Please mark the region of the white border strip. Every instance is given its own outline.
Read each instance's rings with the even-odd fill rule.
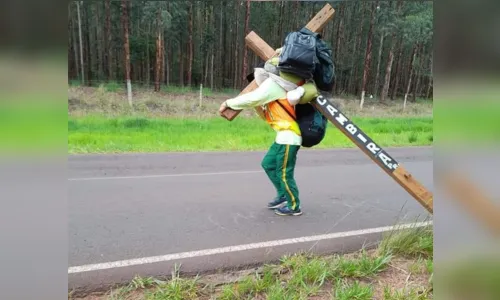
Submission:
[[[217,248],[171,254],[117,261],[70,267],[68,269],[68,274],[72,274],[118,268],[162,262],[213,255],[257,249],[309,242],[357,236],[411,228],[424,227],[432,224],[432,221],[416,223],[365,229],[327,234],[303,237],[279,240],[255,243]]]

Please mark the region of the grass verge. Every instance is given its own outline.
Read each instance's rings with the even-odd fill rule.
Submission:
[[[275,137],[275,133],[263,120],[256,118],[238,118],[231,122],[221,118],[174,118],[120,117],[86,116],[82,117],[68,117],[68,150],[70,154],[84,153],[158,152],[177,151],[219,151],[262,150],[267,149]],[[401,118],[379,118],[353,117],[353,122],[382,147],[393,146],[419,146],[432,144],[433,138],[433,119],[429,117]],[[337,129],[330,123],[326,136],[322,143],[314,148],[341,148],[354,147],[353,143],[349,140]]]
[[[114,289],[103,295],[87,295],[86,297],[69,299],[101,300],[108,299],[132,300],[145,299],[149,300],[178,299],[218,299],[222,300],[235,299],[267,299],[271,300],[306,299],[366,300],[373,299],[396,300],[400,299],[411,300],[433,299],[432,282],[432,249],[426,241],[432,240],[432,228],[409,228],[393,234],[386,235],[378,249],[368,251],[362,250],[356,253],[319,257],[306,254],[296,254],[283,257],[279,264],[266,265],[256,270],[249,272],[230,282],[211,277],[181,278],[178,268],[172,273],[172,277],[165,280],[137,277],[127,286]]]

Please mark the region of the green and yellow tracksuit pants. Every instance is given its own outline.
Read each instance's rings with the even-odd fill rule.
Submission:
[[[261,164],[272,183],[276,189],[278,197],[286,197],[288,207],[294,210],[300,208],[299,192],[296,183],[294,176],[295,165],[297,156],[300,146],[294,145],[278,144],[274,142],[263,159]]]

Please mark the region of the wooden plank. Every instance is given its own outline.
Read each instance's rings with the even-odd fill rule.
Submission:
[[[245,37],[245,41],[248,47],[256,54],[261,58],[266,61],[271,58],[275,55],[275,49],[274,49],[267,44],[264,40],[253,31],[252,31]]]
[[[433,194],[429,191],[419,182],[400,164],[397,169],[393,173],[389,175],[397,182],[411,195],[429,212],[432,214],[433,212]]]
[[[312,103],[332,124],[342,132],[372,160],[379,166],[400,185],[424,207],[428,212],[433,213],[433,194],[423,186],[401,165],[351,121],[327,98],[326,94],[322,94],[316,99]]]
[[[327,24],[333,17],[335,11],[331,5],[327,4],[327,6],[326,4],[305,27],[314,32],[315,32],[319,33]]]
[[[260,58],[266,61],[274,55],[274,49],[271,47],[254,32],[252,30],[245,38],[246,43],[248,47],[254,51]],[[334,16],[335,10],[330,4],[326,4],[313,18],[305,27],[314,32],[320,32]],[[220,115],[230,121],[237,117],[242,110],[233,110],[227,107]],[[241,95],[254,90],[259,86],[253,81],[239,94]],[[255,108],[258,110],[261,108]]]

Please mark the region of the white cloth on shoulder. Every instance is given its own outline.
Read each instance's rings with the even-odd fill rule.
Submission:
[[[301,97],[304,95],[305,91],[303,87],[297,85],[290,81],[286,80],[279,76],[279,72],[276,67],[268,63],[266,63],[264,68],[255,68],[254,75],[256,82],[259,86],[267,79],[271,79],[287,92],[287,99],[290,104],[296,106],[299,102]]]
[[[258,85],[259,85],[267,79],[270,78],[279,85],[287,92],[295,89],[299,86],[291,82],[284,79],[278,75],[268,71],[264,68],[255,68],[254,75],[256,81]]]

